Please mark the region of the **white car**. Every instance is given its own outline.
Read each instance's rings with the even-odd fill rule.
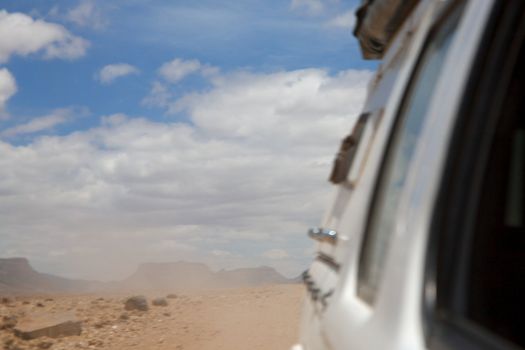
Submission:
[[[355,32],[365,58],[380,59],[380,65],[369,86],[368,96],[362,115],[337,154],[330,180],[335,185],[334,198],[319,228],[310,229],[309,234],[317,243],[316,258],[303,276],[307,292],[296,350],[525,349],[525,232],[524,228],[525,108],[525,0],[473,0],[455,1],[433,0],[367,0],[360,8]]]

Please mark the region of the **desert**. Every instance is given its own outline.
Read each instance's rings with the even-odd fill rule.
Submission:
[[[0,269],[3,288],[0,292],[0,340],[4,350],[47,349],[59,350],[76,349],[204,350],[287,349],[296,341],[303,287],[285,280],[274,284],[270,278],[257,285],[257,275],[263,271],[262,277],[272,275],[268,269],[243,270],[237,271],[222,286],[214,273],[213,286],[193,285],[189,288],[175,287],[171,282],[180,281],[182,276],[167,276],[182,264],[163,264],[162,275],[152,276],[150,269],[156,266],[150,264],[140,268],[133,278],[134,284],[104,284],[105,291],[100,285],[84,282],[72,284],[61,279],[62,289],[87,288],[96,288],[94,292],[83,292],[79,290],[63,292],[43,276],[31,268],[26,260],[13,261],[4,259]],[[149,285],[138,288],[140,272],[148,271]],[[193,275],[191,280],[202,283],[202,279],[208,272],[203,266],[198,267],[205,275]],[[29,275],[33,278],[34,289],[49,290],[31,294]],[[14,285],[16,281],[23,283],[24,289]],[[13,268],[19,275],[13,279]],[[223,271],[218,276],[222,276],[227,272]],[[133,285],[135,289],[125,289]]]

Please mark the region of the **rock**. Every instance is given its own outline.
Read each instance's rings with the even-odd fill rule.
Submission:
[[[169,294],[165,297],[169,299],[175,299],[179,297],[175,294]]]
[[[0,323],[0,329],[10,329],[15,327],[18,321],[18,317],[14,315],[10,315],[12,316],[4,316],[2,319],[2,323]]]
[[[155,298],[152,302],[153,305],[158,306],[168,306],[168,303],[166,299],[164,298]]]
[[[6,350],[24,350],[26,349],[21,347],[11,338],[9,338],[4,340],[4,345],[3,349]]]
[[[171,313],[170,312],[166,312],[162,314],[165,316],[168,317],[172,316],[171,315]]]
[[[148,306],[147,299],[143,296],[135,296],[128,298],[125,302],[125,309],[129,311],[131,310],[148,311],[149,307]]]
[[[88,345],[91,347],[101,347],[105,344],[100,340],[96,339],[92,339],[88,341]]]
[[[52,347],[53,343],[54,342],[48,341],[43,341],[39,343],[38,346],[39,349],[48,349]]]
[[[71,313],[67,313],[33,315],[19,321],[17,325],[14,329],[14,334],[21,339],[28,340],[44,336],[55,338],[76,335],[80,335],[82,331],[81,321],[77,320],[75,316]]]
[[[44,307],[44,304],[40,302],[39,302],[35,305],[38,307]]]
[[[93,325],[95,329],[100,329],[110,324],[112,324],[107,320],[102,320],[98,322],[97,322]]]
[[[2,297],[0,301],[1,304],[11,304],[12,302],[12,300],[10,298],[6,297]]]

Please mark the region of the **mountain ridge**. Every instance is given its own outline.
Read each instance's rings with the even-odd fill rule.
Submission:
[[[109,282],[92,281],[66,278],[36,271],[31,265],[27,258],[18,257],[14,258],[0,258],[0,294],[34,294],[112,292],[137,291],[167,291],[237,287],[245,287],[265,285],[294,283],[294,279],[289,279],[283,276],[272,267],[264,266],[252,268],[239,268],[228,270],[213,271],[206,265],[202,263],[182,261],[157,263],[151,262],[139,264],[134,273],[122,280]]]

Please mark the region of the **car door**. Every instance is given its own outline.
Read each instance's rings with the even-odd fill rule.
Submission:
[[[354,206],[362,212],[355,212],[356,217],[364,217],[369,195],[373,187],[372,177],[364,175],[366,168],[370,172],[370,164],[379,162],[370,158],[377,157],[377,149],[384,147],[386,130],[380,130],[385,114],[393,112],[397,106],[396,101],[403,91],[417,52],[417,41],[420,45],[424,36],[409,34],[421,21],[421,16],[410,24],[399,37],[396,51],[390,51],[391,55],[383,61],[369,87],[369,93],[365,107],[365,112],[361,114],[348,136],[343,140],[335,161],[329,180],[335,185],[333,199],[319,227],[310,228],[308,236],[316,241],[316,258],[306,272],[302,275],[307,291],[307,299],[303,307],[300,337],[301,344],[308,344],[308,349],[327,349],[328,346],[319,332],[324,313],[333,296],[336,287],[342,280],[341,268],[344,268],[343,262],[348,249],[352,245],[359,222],[355,222],[354,230],[341,230],[341,222],[344,218],[350,199],[363,205]],[[392,105],[387,106],[390,100]]]
[[[353,257],[368,208],[383,150],[387,143],[388,133],[411,72],[416,61],[434,12],[438,8],[433,4],[422,4],[405,24],[385,57],[369,87],[369,92],[364,110],[349,135],[343,140],[329,179],[335,186],[334,197],[323,219],[320,227],[312,228],[308,235],[316,241],[316,258],[303,277],[307,290],[307,301],[304,305],[300,336],[302,344],[308,344],[308,349],[329,349],[319,332],[326,308],[332,301],[337,287],[345,284],[349,262]],[[349,211],[352,213],[352,224],[347,223]]]
[[[315,286],[316,296],[330,294],[319,302],[315,299],[306,313],[310,319],[310,336],[302,336],[307,349],[388,349],[424,348],[423,334],[418,326],[419,299],[413,300],[409,298],[422,274],[418,274],[418,266],[402,266],[421,258],[421,241],[416,239],[412,251],[404,249],[410,247],[411,218],[404,217],[414,174],[423,164],[418,156],[425,144],[423,136],[428,130],[440,103],[437,98],[446,89],[456,92],[459,97],[463,88],[460,76],[465,75],[491,7],[491,1],[475,2],[455,1],[450,3],[426,2],[417,10],[424,12],[415,33],[421,35],[419,43],[416,36],[405,49],[409,51],[402,64],[408,70],[411,54],[417,58],[417,66],[411,74],[410,81],[402,97],[394,91],[405,84],[399,76],[391,86],[393,91],[382,109],[370,111],[367,115],[361,135],[347,178],[339,187],[335,199],[324,220],[325,230],[312,234],[318,241],[318,257],[306,276],[309,284]],[[453,57],[462,59],[459,73],[452,63]],[[451,109],[459,101],[457,97],[447,101]],[[327,239],[325,235],[335,235],[332,231],[337,232],[337,239]],[[367,103],[367,108],[372,107],[371,98]],[[462,46],[464,39],[469,43]],[[445,108],[443,112],[452,113]]]

